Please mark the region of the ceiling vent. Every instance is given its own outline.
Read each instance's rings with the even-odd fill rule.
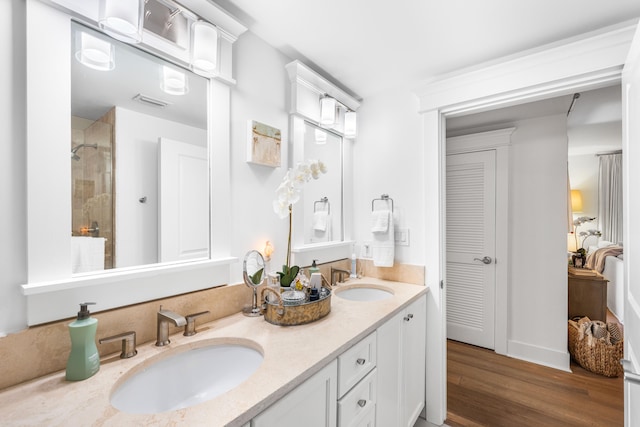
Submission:
[[[170,105],[170,103],[162,100],[145,95],[139,93],[132,98],[134,100],[144,104],[160,108],[164,108]]]

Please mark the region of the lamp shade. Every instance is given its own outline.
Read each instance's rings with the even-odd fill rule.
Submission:
[[[352,111],[348,111],[345,113],[344,124],[344,134],[346,138],[352,138],[356,137],[357,133],[357,116],[356,112]]]
[[[106,40],[96,37],[83,31],[76,31],[75,35],[76,41],[76,47],[75,58],[84,65],[95,70],[104,71],[112,70],[115,66],[114,57],[114,46]]]
[[[325,96],[320,99],[320,124],[322,125],[329,126],[334,124],[336,119],[336,100],[329,96]]]
[[[571,200],[571,207],[573,212],[582,212],[583,210],[583,202],[582,195],[580,190],[571,190],[570,196]]]
[[[316,144],[321,145],[326,144],[327,140],[327,133],[324,131],[320,129],[315,129],[315,140]]]
[[[577,239],[576,234],[572,232],[567,234],[567,248],[568,252],[576,252],[577,250]]]
[[[142,39],[142,21],[144,6],[144,2],[137,0],[100,0],[100,4],[98,24],[101,29],[112,37],[127,43],[139,43]]]
[[[215,26],[203,21],[197,21],[192,25],[191,66],[194,72],[200,75],[209,77],[214,75],[217,69],[218,55],[218,32]]]
[[[172,95],[183,95],[187,93],[189,89],[187,75],[182,71],[175,68],[164,65],[161,68],[161,89],[166,93]]]

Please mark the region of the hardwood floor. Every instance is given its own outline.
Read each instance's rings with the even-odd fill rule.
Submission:
[[[589,372],[572,362],[570,373],[499,355],[492,351],[453,341],[448,341],[448,417],[445,423],[452,427],[500,426],[517,427],[542,426],[604,426],[608,427],[623,426],[623,378],[609,378]]]

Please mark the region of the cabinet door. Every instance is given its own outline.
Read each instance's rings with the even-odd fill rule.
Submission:
[[[378,426],[401,426],[401,410],[400,406],[402,389],[400,354],[400,350],[402,341],[401,330],[404,314],[402,311],[377,329],[377,376],[378,386],[376,410],[376,420]]]
[[[402,396],[403,426],[412,427],[416,421],[425,405],[426,367],[426,298],[422,297],[408,307],[403,316],[402,340],[403,392]]]
[[[251,423],[251,427],[299,427],[303,425],[307,427],[336,427],[337,419],[337,361],[334,361],[253,419]]]
[[[381,426],[387,426],[412,427],[417,419],[425,404],[426,330],[426,297],[422,297],[377,329],[377,364],[378,386],[376,410],[376,425]]]

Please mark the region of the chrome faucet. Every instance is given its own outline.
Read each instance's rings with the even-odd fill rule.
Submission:
[[[182,316],[168,310],[163,310],[161,305],[159,310],[157,314],[157,337],[156,346],[164,346],[170,343],[169,337],[169,323],[170,323],[176,326],[184,326],[187,324],[186,319]]]
[[[344,282],[347,281],[350,275],[350,271],[345,270],[332,267],[331,268],[331,285],[333,286],[337,285],[338,281],[335,280],[335,275],[338,274],[339,276],[340,282]],[[346,275],[346,280],[345,278]]]

